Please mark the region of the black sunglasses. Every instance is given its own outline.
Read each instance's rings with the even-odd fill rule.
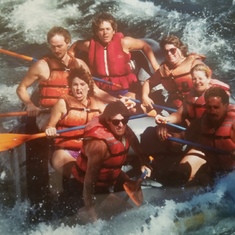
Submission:
[[[120,120],[118,119],[114,119],[110,120],[113,125],[118,126],[120,123],[121,121],[123,125],[126,125],[128,122],[128,118],[125,118]]]
[[[164,50],[164,51],[165,54],[169,54],[169,52],[174,55],[176,53],[177,49],[178,48],[172,48],[168,50]]]

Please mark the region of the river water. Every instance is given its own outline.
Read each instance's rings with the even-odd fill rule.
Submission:
[[[115,0],[111,1],[99,0],[0,0],[0,47],[4,49],[27,55],[37,59],[45,54],[48,49],[46,42],[46,34],[49,29],[56,25],[65,27],[71,32],[73,41],[90,36],[90,21],[94,13],[101,11],[109,11],[115,16],[119,24],[119,30],[127,35],[139,38],[148,37],[159,41],[164,34],[175,33],[189,46],[189,51],[203,54],[207,56],[206,63],[213,69],[213,77],[225,81],[231,86],[233,96],[235,89],[233,82],[235,78],[235,71],[234,67],[235,61],[235,0],[151,0],[147,1],[135,0]],[[98,235],[107,234],[121,234],[125,235],[134,234],[235,234],[235,227],[234,223],[235,209],[234,203],[235,195],[234,172],[224,178],[219,179],[212,191],[195,197],[187,203],[179,203],[169,200],[160,206],[144,205],[133,213],[120,215],[109,222],[99,220],[97,224],[82,226],[69,226],[62,224],[44,223],[29,225],[26,220],[28,204],[18,191],[20,182],[14,169],[11,157],[10,158],[8,152],[1,152],[0,157],[0,234],[6,235],[17,234],[38,235],[61,234],[73,235],[94,234]],[[1,113],[20,110],[22,105],[15,93],[15,89],[31,64],[30,62],[0,54],[0,107]],[[1,118],[0,123],[0,132],[9,132],[18,122],[17,118]],[[200,223],[202,224],[195,230],[185,232],[189,222]],[[178,214],[186,213],[190,221],[186,221]],[[201,223],[205,218],[206,224]],[[193,216],[196,211],[198,216]]]

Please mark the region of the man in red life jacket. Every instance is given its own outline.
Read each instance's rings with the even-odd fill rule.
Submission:
[[[114,17],[108,13],[101,13],[96,17],[95,17],[92,23],[93,37],[89,40],[79,40],[74,43],[69,50],[72,53],[76,54],[77,51],[84,51],[88,53],[88,64],[92,74],[94,76],[118,85],[119,86],[111,85],[101,82],[97,83],[100,88],[117,97],[120,95],[126,95],[135,98],[135,93],[137,92],[141,93],[141,87],[135,74],[131,70],[130,51],[142,50],[152,66],[154,72],[157,70],[159,66],[152,50],[149,44],[142,40],[128,37],[117,31],[117,23]]]
[[[87,71],[91,72],[85,62],[81,60],[76,58],[68,53],[68,48],[71,42],[71,36],[69,32],[62,27],[54,27],[47,33],[47,40],[49,44],[52,54],[51,55],[47,55],[32,65],[23,79],[17,88],[17,93],[20,99],[22,100],[26,107],[26,111],[28,112],[28,116],[38,116],[40,112],[40,108],[51,108],[61,96],[68,93],[68,83],[67,79],[70,69],[78,67],[83,67]],[[39,83],[39,104],[34,104],[27,90],[31,86],[36,82]],[[114,101],[117,99],[113,97],[104,92],[95,85],[95,96],[107,102]],[[44,114],[43,118],[37,117],[37,122],[39,129],[43,130],[45,126],[47,119]]]
[[[121,186],[125,182],[129,180],[129,178],[127,174],[121,170],[122,166],[126,163],[129,147],[131,146],[137,155],[135,161],[139,162],[139,167],[138,171],[144,172],[146,169],[148,178],[151,174],[151,170],[145,166],[141,156],[139,141],[134,133],[127,124],[130,114],[128,110],[121,101],[117,101],[108,104],[104,110],[103,114],[89,122],[86,126],[85,131],[83,136],[84,140],[83,146],[80,154],[77,159],[77,165],[73,169],[74,176],[83,187],[83,197],[87,213],[91,221],[97,220],[96,212],[94,207],[95,201],[94,193],[105,193],[109,192],[109,188],[121,182]]]
[[[54,27],[47,33],[47,40],[52,53],[43,57],[31,66],[23,79],[17,88],[17,94],[24,104],[28,113],[28,117],[26,123],[26,133],[31,134],[37,133],[40,130],[44,130],[50,115],[49,113],[40,113],[40,108],[51,108],[61,96],[68,94],[69,90],[67,78],[71,69],[76,68],[83,68],[90,73],[88,66],[81,60],[76,58],[67,52],[69,46],[71,42],[71,36],[69,32],[62,27]],[[49,181],[48,166],[49,144],[47,139],[28,141],[26,144],[26,150],[27,194],[32,204],[36,205],[39,210],[38,217],[44,217],[44,209],[40,206],[50,204],[50,200],[48,182]],[[110,102],[118,99],[111,96],[96,86],[94,86],[94,95],[106,102]],[[27,90],[27,89],[35,83],[39,83],[39,103],[34,103]],[[37,220],[36,213],[32,212],[33,220]],[[49,209],[49,215],[51,210]]]
[[[183,157],[179,164],[169,166],[164,175],[161,179],[169,184],[186,185],[190,186],[193,185],[206,185],[211,184],[217,175],[227,173],[235,169],[235,159],[233,155],[235,148],[235,106],[229,103],[229,96],[223,88],[219,87],[211,87],[205,92],[206,110],[202,117],[192,122],[191,126],[187,129],[186,136],[189,140],[193,139],[195,142],[195,136],[197,136],[197,143],[202,146],[206,146],[211,147],[214,151],[207,150],[197,147],[188,146],[189,150]]]
[[[150,138],[153,143],[151,144],[152,148],[150,147],[145,149],[150,149],[155,152],[155,157],[156,167],[155,171],[160,172],[160,171],[164,172],[163,164],[167,166],[174,162],[178,163],[181,159],[183,153],[182,149],[182,145],[169,140],[168,141],[168,137],[174,137],[184,139],[185,131],[173,127],[168,125],[167,123],[173,123],[180,124],[181,126],[185,125],[185,129],[195,119],[201,118],[206,108],[204,95],[207,89],[217,86],[223,88],[228,94],[230,89],[229,85],[223,82],[216,79],[212,79],[212,74],[210,68],[204,64],[196,64],[191,70],[191,72],[193,87],[183,101],[183,105],[175,112],[167,116],[163,116],[159,114],[155,117],[156,124],[158,124],[152,132],[153,137]],[[141,143],[143,146],[150,143],[149,138],[145,135],[151,133],[151,127],[149,127],[142,136]],[[164,158],[160,157],[164,154]],[[153,154],[150,152],[146,154]]]

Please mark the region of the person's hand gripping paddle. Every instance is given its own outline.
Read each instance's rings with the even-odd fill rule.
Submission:
[[[133,202],[138,206],[140,206],[143,202],[144,198],[143,197],[143,193],[141,188],[141,184],[142,182],[145,178],[147,174],[147,170],[145,170],[137,181],[135,181],[131,180],[124,183],[123,186],[126,192]],[[154,158],[151,156],[148,158],[150,159],[150,163],[152,162]]]

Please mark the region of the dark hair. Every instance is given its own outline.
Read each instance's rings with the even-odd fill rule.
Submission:
[[[100,122],[104,124],[106,123],[106,120],[108,120],[112,117],[116,115],[121,114],[123,117],[128,118],[130,117],[130,115],[129,111],[126,106],[125,106],[123,102],[119,101],[115,101],[108,104],[105,108],[103,112],[99,117]]]
[[[71,88],[73,80],[73,79],[77,77],[87,83],[89,88],[88,95],[89,96],[93,96],[94,94],[94,81],[90,73],[85,70],[84,68],[80,67],[78,68],[74,68],[70,70],[68,78],[68,83],[70,88]]]
[[[54,26],[52,29],[51,28],[47,34],[47,41],[50,45],[50,42],[51,38],[55,36],[55,35],[59,35],[63,36],[65,41],[67,44],[71,42],[71,36],[68,30],[67,30],[62,27]]]
[[[99,13],[97,16],[96,15],[92,21],[92,31],[94,36],[95,36],[101,23],[105,21],[109,22],[111,25],[114,31],[117,32],[117,22],[115,18],[109,13],[105,12],[103,12]]]
[[[180,49],[180,50],[183,55],[183,56],[187,56],[188,52],[188,48],[187,44],[184,44],[177,36],[173,35],[170,35],[163,37],[161,41],[160,42],[160,47],[163,51],[166,44],[172,44],[176,47]]]
[[[209,87],[211,88],[207,89],[204,95],[205,100],[206,102],[208,101],[210,97],[220,97],[223,104],[228,104],[229,102],[229,96],[226,91],[223,88],[216,86],[212,87]]]

